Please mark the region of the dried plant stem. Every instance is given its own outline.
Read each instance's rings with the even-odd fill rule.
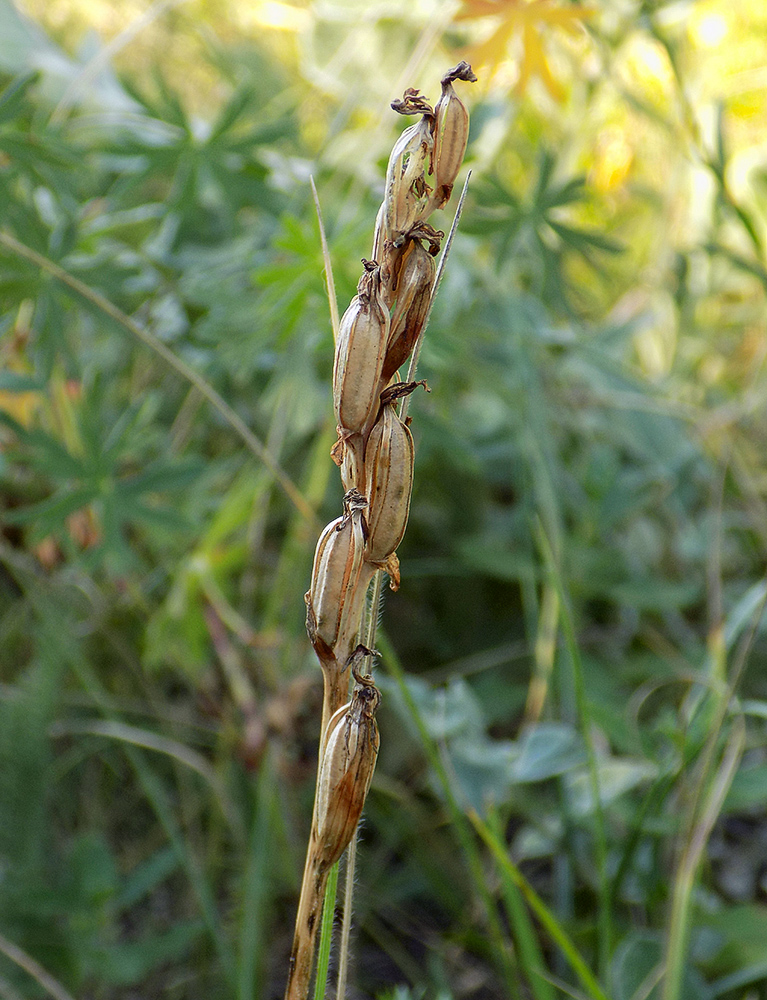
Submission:
[[[395,404],[425,382],[401,382],[399,373],[413,353],[410,371],[415,371],[418,350],[466,192],[465,186],[438,273],[435,262],[444,234],[427,223],[430,213],[448,202],[468,142],[468,112],[454,90],[454,81],[476,81],[470,66],[463,61],[442,76],[440,101],[433,107],[412,87],[391,106],[396,112],[421,118],[401,134],[392,151],[387,169],[384,199],[376,220],[371,260],[364,260],[356,295],[338,320],[331,264],[316,189],[312,187],[318,217],[335,345],[332,395],[339,437],[331,452],[344,488],[343,513],[322,529],[316,546],[310,587],[305,596],[307,633],[323,670],[324,696],[317,785],[285,1000],[307,1000],[323,903],[326,907],[315,996],[323,997],[331,939],[338,859],[349,846],[337,1000],[342,1000],[346,990],[357,827],[376,762],[379,740],[375,714],[381,699],[368,667],[372,660],[385,571],[394,590],[399,588],[400,574],[396,551],[404,534],[409,514],[413,475],[414,443],[407,421],[396,413]],[[349,701],[350,673],[356,682]],[[370,600],[365,599],[372,580]]]
[[[289,964],[289,975],[284,1000],[306,1000],[311,982],[317,933],[319,929],[325,890],[330,868],[322,865],[317,848],[314,824],[308,848],[296,921],[296,931]]]
[[[343,916],[339,944],[339,959],[336,994],[336,1000],[344,1000],[348,975],[349,953],[351,934],[351,927],[358,835],[356,830],[346,852]],[[371,588],[365,635],[365,644],[369,650],[374,649],[383,595],[383,573],[380,569],[374,576]]]

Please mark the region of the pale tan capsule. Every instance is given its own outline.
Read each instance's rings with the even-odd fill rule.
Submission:
[[[333,373],[333,394],[336,417],[342,433],[366,433],[375,417],[379,404],[378,398],[379,386],[390,328],[390,316],[382,295],[379,267],[373,262],[365,262],[366,269],[358,285],[358,293],[341,319]]]
[[[334,713],[327,725],[319,771],[315,819],[317,846],[322,865],[331,866],[340,857],[356,830],[373,775],[379,747],[378,727],[374,717],[380,702],[380,693],[369,676],[357,676],[351,701]]]
[[[365,563],[364,556],[367,531],[365,516],[368,500],[353,489],[344,497],[344,515],[328,524],[321,534],[315,551],[311,587],[305,598],[307,606],[307,633],[320,660],[345,662],[356,641],[362,617],[367,587],[372,575],[371,568]]]
[[[450,197],[454,183],[464,157],[468,140],[469,126],[469,116],[466,108],[456,93],[452,85],[453,81],[458,79],[474,83],[477,79],[469,64],[463,61],[446,73],[442,80],[442,93],[435,109],[436,122],[434,146],[434,167],[435,189],[431,199],[430,210],[441,208],[445,205]]]
[[[433,152],[432,115],[424,115],[419,122],[404,131],[395,145],[390,156],[385,183],[384,222],[388,238],[396,243],[427,213],[430,190],[426,184],[425,174]]]
[[[411,240],[405,251],[397,282],[396,301],[391,320],[390,331],[383,368],[382,377],[385,382],[403,365],[410,355],[427,319],[436,268],[434,257],[424,248],[419,240]]]
[[[413,479],[414,447],[411,433],[396,413],[393,400],[382,408],[380,417],[372,429],[365,449],[365,491],[369,498],[368,521],[368,536],[364,557],[371,563],[383,563],[396,549],[402,540],[407,524]]]

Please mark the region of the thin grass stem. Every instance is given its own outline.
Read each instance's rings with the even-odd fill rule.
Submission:
[[[31,977],[51,996],[58,1000],[74,1000],[73,996],[42,966],[24,950],[0,933],[0,953],[4,954],[8,959],[21,968]]]

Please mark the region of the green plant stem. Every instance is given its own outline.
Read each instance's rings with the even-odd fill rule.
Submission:
[[[240,437],[249,450],[267,467],[280,487],[305,520],[312,524],[318,532],[321,528],[314,511],[285,471],[281,467],[258,437],[251,431],[242,419],[211,385],[208,381],[175,354],[145,327],[126,314],[99,292],[80,280],[53,261],[18,240],[5,231],[0,231],[0,244],[13,253],[32,263],[83,298],[151,349],[181,376],[197,388],[200,392]]]
[[[667,942],[665,970],[662,992],[662,1000],[676,1000],[680,997],[690,930],[690,915],[692,895],[704,850],[725,798],[734,777],[745,747],[745,724],[740,716],[734,724],[734,730],[726,747],[719,770],[712,784],[704,806],[697,818],[692,834],[684,849],[674,884]]]
[[[332,945],[332,939],[338,878],[339,863],[337,861],[331,868],[326,882],[322,915],[315,984],[315,1000],[325,1000],[330,956]]]

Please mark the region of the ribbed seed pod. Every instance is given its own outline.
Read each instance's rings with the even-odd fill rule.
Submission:
[[[375,767],[379,746],[378,728],[374,717],[380,702],[380,693],[369,676],[355,675],[356,682],[350,702],[334,713],[327,725],[318,780],[317,801],[315,817],[317,845],[322,865],[330,866],[338,860],[354,834],[364,805]]]
[[[409,357],[426,321],[436,269],[434,258],[422,245],[419,240],[411,240],[406,249],[398,277],[395,305],[391,320],[390,331],[382,373],[383,380],[388,381],[391,377]]]
[[[427,213],[430,190],[426,185],[425,173],[433,151],[432,116],[425,114],[418,123],[406,129],[395,144],[390,157],[386,176],[384,206],[384,226],[388,238],[396,243]]]
[[[442,92],[435,109],[436,123],[434,145],[434,167],[435,189],[431,199],[430,211],[444,206],[450,197],[454,183],[464,157],[468,140],[469,126],[469,116],[467,110],[455,92],[452,83],[457,79],[473,83],[477,79],[468,63],[463,61],[446,73],[441,82]]]
[[[304,596],[307,606],[307,632],[320,661],[336,660],[344,663],[355,644],[361,621],[367,587],[373,573],[364,560],[367,531],[365,516],[368,500],[353,489],[344,498],[344,515],[327,525],[321,534],[316,547],[310,591]]]
[[[365,433],[374,419],[379,406],[378,394],[386,347],[390,329],[390,316],[382,295],[380,271],[375,262],[365,262],[366,269],[358,284],[358,293],[341,319],[333,373],[333,394],[336,417],[342,433]]]
[[[413,479],[414,447],[411,433],[395,412],[396,395],[382,409],[380,416],[370,433],[365,452],[365,489],[369,498],[368,521],[368,536],[365,552],[365,559],[371,563],[383,563],[396,549],[402,540],[407,524]]]

